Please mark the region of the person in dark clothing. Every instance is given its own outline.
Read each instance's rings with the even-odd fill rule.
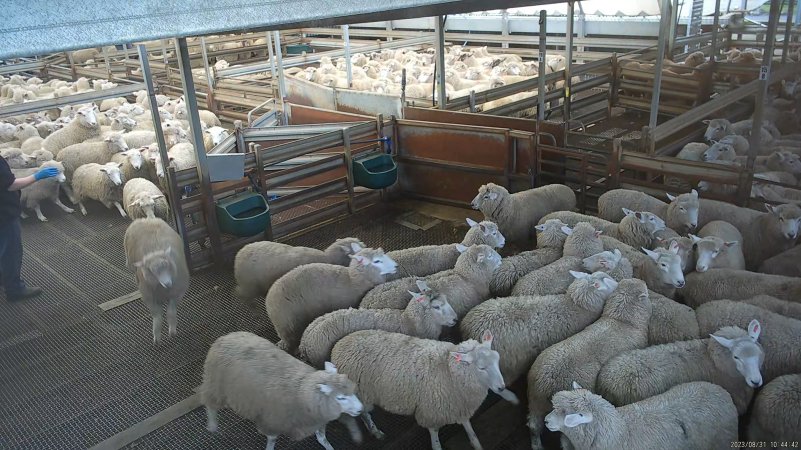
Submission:
[[[54,168],[44,168],[29,176],[16,179],[6,160],[0,155],[0,278],[8,301],[16,301],[36,296],[43,292],[40,288],[27,286],[22,280],[20,274],[23,253],[21,235],[20,215],[21,211],[20,198],[20,190],[40,180],[58,175],[58,170]]]

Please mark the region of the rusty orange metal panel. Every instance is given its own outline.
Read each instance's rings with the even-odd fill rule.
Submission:
[[[375,120],[375,117],[336,111],[300,105],[293,103],[288,105],[290,109],[290,125],[314,124],[327,123],[350,122],[357,122]]]
[[[517,130],[535,132],[537,124],[535,120],[478,114],[473,113],[455,112],[451,111],[427,108],[406,107],[404,110],[404,118],[410,120],[426,121],[430,122],[447,123],[478,126],[513,129]]]
[[[492,182],[503,185],[505,182],[504,177],[484,174],[457,171],[444,168],[413,163],[406,163],[399,166],[399,181],[401,189],[405,194],[451,203],[466,205],[474,198],[480,186],[487,183]]]
[[[509,138],[507,130],[499,129],[438,124],[427,122],[399,121],[397,128],[397,136],[398,154],[406,157],[417,158],[422,158],[458,164],[464,164],[502,170],[508,167],[509,149]]]

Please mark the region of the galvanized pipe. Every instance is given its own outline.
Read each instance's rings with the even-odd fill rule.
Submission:
[[[438,71],[437,80],[439,84],[438,95],[438,105],[439,109],[445,109],[447,98],[445,82],[446,78],[445,59],[445,50],[444,25],[442,16],[435,16],[435,33]]]
[[[669,56],[672,61],[672,57],[675,46],[677,34],[678,24],[678,4],[679,0],[674,0],[670,3],[671,0],[661,0],[667,2],[668,2],[671,9],[670,13],[669,36],[669,45],[668,43],[669,51]]]
[[[209,66],[207,50],[206,44],[205,37],[200,37],[200,43],[201,51],[205,73],[209,90],[212,91],[213,89],[214,79]]]
[[[712,36],[712,46],[711,53],[710,57],[713,62],[717,60],[719,49],[717,44],[718,35],[720,24],[720,12],[721,0],[716,0],[715,5],[715,12],[713,25]]]
[[[502,30],[501,32],[502,36],[508,37],[509,33],[509,14],[507,9],[502,9]],[[503,42],[501,45],[502,48],[508,48],[509,46],[508,42]]]
[[[791,37],[791,31],[793,23],[793,17],[795,2],[791,0],[789,2],[788,10],[786,18],[786,25],[785,29],[783,46],[782,51],[782,57],[781,62],[786,63],[789,50],[789,45]]]
[[[654,87],[651,104],[649,123],[650,131],[652,136],[657,124],[661,87],[663,63],[666,55],[667,37],[669,26],[670,15],[669,10],[670,4],[670,0],[662,0],[662,6],[660,20],[660,32],[658,42],[658,49],[654,80]],[[651,138],[649,151],[653,152],[655,145],[654,138]]]
[[[272,44],[272,38],[269,32],[264,34],[266,34],[268,53],[270,64],[271,75],[272,77],[271,79],[274,83],[276,79],[276,68],[273,49]]]
[[[349,25],[342,25],[343,38],[344,44],[344,49],[345,53],[344,56],[346,63],[346,72],[347,84],[349,88],[352,87],[352,82],[353,78],[352,73],[352,67],[351,54],[349,32]]]
[[[571,110],[572,71],[573,61],[573,25],[575,9],[575,2],[571,0],[567,4],[568,8],[567,11],[566,34],[567,42],[565,50],[566,50],[566,62],[564,87],[565,91],[564,100],[564,107],[563,118],[567,124],[570,120]]]
[[[283,67],[282,62],[282,54],[280,40],[280,34],[277,30],[273,32],[275,48],[276,63],[278,75],[279,87],[279,95],[283,104],[284,100],[286,97],[286,87]]]
[[[545,79],[544,77],[546,69],[546,28],[547,14],[545,10],[541,10],[540,13],[538,35],[539,33],[539,44],[538,46],[539,56],[538,93],[538,100],[537,117],[541,122],[545,117]]]

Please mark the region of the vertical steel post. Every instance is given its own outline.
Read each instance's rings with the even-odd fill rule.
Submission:
[[[655,143],[653,139],[653,132],[657,125],[661,88],[663,63],[666,55],[667,37],[669,29],[670,12],[669,14],[670,0],[662,0],[662,4],[660,20],[660,32],[658,40],[658,49],[654,80],[654,89],[652,95],[649,123],[649,131],[651,135],[649,138],[649,153],[653,153],[655,147]]]
[[[714,63],[717,59],[719,53],[718,40],[718,35],[720,26],[720,12],[721,0],[716,0],[715,5],[715,10],[713,26],[712,34],[711,53],[710,58]]]
[[[502,9],[502,36],[507,39],[509,35],[509,14],[507,9]],[[501,44],[502,48],[508,48],[509,44],[506,39]]]
[[[200,41],[201,52],[208,88],[210,92],[213,90],[213,85],[214,83],[212,74],[210,71],[207,49],[206,44],[205,37],[200,37]]]
[[[106,50],[106,46],[102,46],[104,47],[101,47],[101,53],[104,60],[104,64],[106,69],[107,74],[107,78],[110,82],[113,78],[113,76],[111,67],[108,54]]]
[[[147,48],[144,44],[137,45],[143,81],[145,83],[151,111],[151,118],[152,120],[159,152],[159,157],[165,170],[165,176],[167,180],[167,197],[176,230],[181,235],[184,246],[184,252],[188,262],[190,257],[189,243],[186,237],[186,231],[183,217],[178,214],[179,209],[174,206],[180,201],[180,197],[177,192],[173,189],[174,183],[171,172],[167,169],[169,166],[169,158],[166,145],[160,118],[156,96],[149,64]]]
[[[385,22],[386,26],[385,25],[386,31],[391,32],[393,31],[393,24],[391,20]],[[391,42],[393,41],[393,37],[390,35],[388,35],[387,38],[387,42]]]
[[[446,78],[445,57],[445,48],[444,25],[442,16],[435,16],[435,34],[438,70],[437,75],[437,81],[439,85],[438,96],[439,109],[445,109],[446,105],[447,97],[445,82]]]
[[[799,24],[801,24],[801,0],[797,2],[796,8],[795,17],[794,23]]]
[[[793,0],[789,0],[789,4],[786,19],[786,25],[785,29],[783,45],[782,50],[782,57],[781,62],[784,64],[787,60],[789,50],[789,45],[791,38],[791,31],[793,23],[793,16],[795,3]]]
[[[566,124],[569,122],[571,114],[571,101],[572,79],[573,51],[573,29],[575,2],[571,0],[567,4],[566,41],[566,63],[564,89],[564,107],[563,118]]]
[[[582,39],[586,37],[586,21],[585,12],[582,5],[580,1],[578,3],[579,13],[577,27],[577,37]],[[584,52],[584,46],[577,46],[577,52]]]
[[[266,43],[268,51],[268,55],[270,63],[271,73],[271,84],[274,89],[277,83],[275,62],[271,36],[270,32],[266,32]],[[273,95],[275,95],[275,90],[273,90]]]
[[[538,33],[539,35],[538,54],[539,60],[538,87],[538,100],[537,117],[541,122],[545,117],[545,82],[544,78],[546,74],[546,30],[546,26],[547,14],[545,10],[540,10],[539,25]]]
[[[192,133],[197,162],[197,171],[200,182],[201,202],[206,220],[206,224],[213,252],[214,261],[218,264],[223,261],[222,246],[216,218],[216,214],[208,169],[206,150],[204,146],[203,132],[199,116],[194,82],[192,74],[190,57],[186,38],[177,39],[179,69],[181,74],[183,90],[190,126],[190,132]]]
[[[352,67],[351,54],[349,34],[349,25],[341,25],[344,43],[344,56],[346,63],[346,72],[347,84],[349,88],[352,86],[352,82],[353,78],[352,73]]]
[[[280,32],[277,30],[273,32],[275,49],[276,65],[276,69],[278,73],[279,89],[279,94],[281,98],[281,102],[283,103],[286,96],[286,88],[283,68],[282,61],[282,55],[280,39]]]
[[[668,45],[669,51],[668,55],[669,59],[673,60],[673,54],[675,47],[675,43],[677,35],[678,25],[678,4],[679,0],[662,0],[668,2],[669,2],[670,12],[669,37],[668,35],[669,44]]]

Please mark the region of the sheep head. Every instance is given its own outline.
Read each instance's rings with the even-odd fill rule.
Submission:
[[[516,404],[519,400],[510,392],[506,391],[505,384],[499,366],[499,356],[498,352],[491,349],[493,336],[490,330],[485,330],[482,335],[481,343],[474,340],[469,340],[458,344],[455,351],[450,352],[449,356],[452,366],[455,365],[458,369],[474,371],[480,383],[509,401]]]
[[[87,106],[79,108],[76,112],[76,116],[78,119],[81,125],[87,128],[95,128],[99,127],[96,114],[99,108],[95,105],[91,106]]]
[[[731,132],[731,123],[725,119],[713,119],[711,120],[703,120],[702,123],[706,124],[707,128],[705,132],[704,137],[707,142],[717,141],[732,133]]]
[[[666,225],[678,231],[690,231],[696,229],[698,222],[698,216],[700,203],[697,191],[693,189],[690,193],[682,194],[678,196],[674,196],[670,194],[666,194],[670,202],[666,215]]]
[[[324,370],[315,372],[313,375],[315,379],[317,388],[319,393],[317,399],[321,403],[318,407],[322,410],[331,411],[334,418],[342,414],[346,414],[354,417],[360,415],[363,409],[363,405],[355,394],[356,389],[356,385],[343,374],[338,374],[337,370],[333,363],[326,361],[324,365]]]
[[[679,255],[679,244],[672,241],[668,249],[660,249],[652,250],[641,248],[651,259],[655,264],[662,283],[677,288],[683,288],[685,284],[684,274],[683,274],[681,257]]]
[[[120,169],[122,165],[121,163],[116,163],[110,162],[101,167],[99,170],[106,175],[111,182],[116,186],[121,186],[123,183],[123,178]]]
[[[616,268],[622,258],[622,254],[619,249],[615,249],[612,251],[604,251],[583,259],[583,265],[584,269],[590,272],[605,271],[611,271]]]
[[[153,284],[157,284],[167,289],[171,288],[177,275],[177,267],[172,252],[172,246],[167,246],[166,248],[154,251],[145,255],[141,261],[134,262],[133,266],[138,269],[138,272],[144,280]]]
[[[775,206],[766,203],[765,206],[769,214],[770,219],[767,226],[768,229],[762,231],[774,236],[781,236],[785,239],[790,240],[795,240],[798,236],[801,225],[801,207],[794,204],[786,204]]]
[[[749,323],[747,332],[738,327],[723,327],[710,336],[714,341],[729,351],[730,360],[725,362],[715,361],[716,364],[724,364],[729,367],[733,364],[736,369],[743,377],[749,387],[756,388],[762,385],[761,367],[764,361],[764,351],[757,341],[761,331],[761,324],[755,319]],[[715,355],[714,351],[710,352]]]

